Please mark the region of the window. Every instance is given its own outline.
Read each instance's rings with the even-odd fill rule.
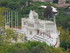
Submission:
[[[28,23],[29,28],[30,27],[34,27],[34,24]]]
[[[30,31],[30,35],[32,35],[32,31]]]
[[[37,34],[39,34],[39,30],[37,30]]]
[[[39,26],[41,29],[44,29],[44,24],[40,23]]]
[[[26,25],[26,22],[24,22],[24,25]]]
[[[58,0],[53,0],[53,3],[58,3]]]

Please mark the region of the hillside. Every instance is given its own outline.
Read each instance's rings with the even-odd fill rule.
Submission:
[[[68,8],[60,8],[59,6],[59,8],[55,6],[59,12],[57,16],[56,17],[56,22],[58,27],[58,31],[59,29],[61,33],[60,36],[60,40],[61,44],[60,42],[60,47],[56,49],[54,48],[53,50],[53,48],[46,45],[45,46],[45,47],[43,47],[45,45],[43,44],[45,43],[40,43],[36,42],[38,43],[34,42],[29,42],[24,44],[23,42],[23,44],[19,43],[21,44],[9,45],[5,45],[7,44],[4,45],[0,44],[1,46],[0,45],[1,50],[0,51],[1,53],[6,53],[6,52],[4,52],[4,50],[5,48],[8,47],[6,51],[8,52],[7,53],[8,53],[10,50],[10,53],[17,53],[19,50],[19,52],[22,51],[27,51],[26,53],[28,53],[28,51],[31,52],[33,53],[34,51],[35,53],[37,48],[39,50],[37,52],[39,53],[39,51],[43,50],[43,49],[44,48],[44,50],[44,51],[41,52],[44,53],[42,52],[47,53],[47,52],[52,53],[50,52],[57,53],[55,52],[60,53],[64,53],[62,52],[67,53],[70,51],[70,16],[69,12],[70,14],[70,9]],[[5,22],[4,17],[6,15],[2,14],[3,10],[8,11],[18,12],[19,14],[18,13],[19,18],[18,16],[19,20],[19,26],[21,26],[21,18],[24,17],[22,18],[27,17],[28,17],[29,11],[31,10],[35,10],[39,15],[39,19],[45,19],[43,15],[44,11],[45,10],[39,7],[41,5],[49,5],[54,6],[54,2],[53,4],[51,4],[47,2],[42,3],[44,2],[33,2],[30,0],[0,0],[0,24],[1,22],[0,26],[2,26],[3,27],[5,23],[4,24],[4,20]],[[38,46],[37,47],[33,47],[35,46],[34,43]],[[37,45],[37,43],[40,44],[42,45]],[[0,40],[2,38],[0,35]],[[6,39],[8,40],[11,38]],[[15,47],[15,50],[14,48],[12,47]],[[42,50],[41,48],[40,50],[41,46],[42,48]],[[1,40],[0,42],[2,43]],[[11,35],[10,33],[9,35]],[[5,46],[7,47],[3,47]],[[14,17],[13,18],[14,20]],[[17,48],[17,51],[16,49]],[[23,49],[25,50],[22,50]],[[31,50],[32,49],[34,50]]]

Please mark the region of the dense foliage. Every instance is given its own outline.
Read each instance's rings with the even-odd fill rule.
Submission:
[[[64,47],[64,51],[68,49],[70,49],[70,32],[65,30],[61,27],[57,28],[60,30],[60,45],[63,49]]]
[[[18,36],[17,32],[16,32],[13,30],[8,29],[7,28],[6,33],[5,35],[1,34],[0,35],[0,53],[63,53],[63,52],[60,47],[56,48],[49,46],[44,42],[33,41],[29,41],[25,42],[24,41],[21,43],[17,43]],[[14,42],[11,42],[11,39],[15,40],[17,42],[12,43]]]
[[[43,42],[41,43],[42,42],[33,41],[31,42],[29,41],[25,43],[18,43],[10,45],[6,44],[2,44],[2,46],[0,43],[0,53],[63,53],[61,49],[62,48],[56,48],[56,49],[47,45],[45,45],[47,44]]]
[[[7,1],[7,0],[2,1],[4,0],[0,1],[0,6],[2,7],[6,7],[13,11],[17,11],[19,14],[19,21],[21,21],[21,18],[24,17],[28,17],[29,11],[31,10],[35,10],[39,15],[40,20],[41,19],[45,19],[44,16],[44,9],[39,6],[44,5],[53,5],[54,7],[54,4],[50,4],[46,2],[45,3],[41,2],[37,2],[39,1],[33,3],[31,0],[30,1],[28,0],[18,0],[20,1],[16,0],[11,0]],[[70,12],[70,9],[60,8],[58,8],[59,13],[58,14],[57,18],[56,19],[58,26],[62,26],[65,30],[69,30],[70,32],[70,27],[69,29],[70,25],[70,15],[67,15],[67,12]],[[2,5],[2,3],[3,3],[3,4]],[[4,6],[4,4],[5,4],[5,5]],[[19,24],[20,26],[20,23]]]

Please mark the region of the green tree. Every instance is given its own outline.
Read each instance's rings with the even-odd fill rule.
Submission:
[[[20,8],[20,4],[16,2],[10,2],[9,4],[8,2],[8,7],[14,10],[15,10]]]
[[[70,32],[68,31],[63,30],[62,27],[59,27],[60,33],[61,31],[60,36],[60,46],[64,48],[66,51],[69,47],[70,49],[70,33],[69,35]]]
[[[3,27],[4,29],[5,23],[5,16],[3,15],[4,11],[10,10],[9,9],[5,7],[1,7],[0,10],[0,27]]]
[[[7,1],[0,1],[0,6],[5,7],[7,7],[8,3]]]
[[[44,12],[44,17],[48,19],[52,18],[53,17],[52,10],[51,6],[47,6],[47,7]]]

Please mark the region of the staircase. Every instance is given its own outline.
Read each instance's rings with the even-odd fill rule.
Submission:
[[[48,45],[52,46],[57,47],[59,43],[59,41],[56,41],[56,38],[54,42],[54,40],[55,39],[50,36],[46,34],[47,35],[36,35],[30,38],[32,39],[29,40],[34,41],[46,42]]]
[[[51,38],[47,35],[37,35],[33,36],[30,40],[34,41],[33,40],[35,41],[46,42],[49,44],[51,44],[48,40]]]

